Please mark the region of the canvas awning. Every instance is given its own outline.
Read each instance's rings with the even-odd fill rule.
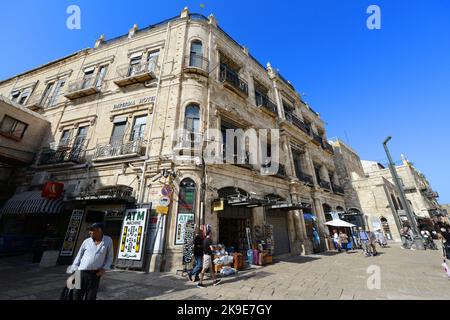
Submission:
[[[356,227],[356,225],[354,225],[345,221],[339,219],[335,219],[331,221],[325,223],[325,225],[336,227],[345,227],[349,228]]]
[[[12,198],[7,201],[0,211],[1,214],[35,214],[39,213],[50,214],[55,214],[63,212],[63,203],[62,199],[46,199],[41,196],[42,191],[29,191],[15,194]]]

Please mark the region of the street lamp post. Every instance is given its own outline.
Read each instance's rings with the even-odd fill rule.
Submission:
[[[392,177],[397,188],[400,198],[402,204],[405,209],[407,217],[410,222],[413,235],[413,239],[416,246],[416,249],[421,250],[425,250],[424,245],[419,233],[416,222],[406,197],[398,175],[396,170],[395,165],[390,154],[387,144],[392,138],[390,135],[383,143],[384,148],[389,161],[389,165]]]

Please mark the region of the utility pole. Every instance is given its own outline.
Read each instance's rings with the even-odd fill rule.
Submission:
[[[395,165],[390,154],[387,144],[392,138],[390,135],[383,143],[384,148],[389,161],[389,165],[392,177],[399,193],[401,202],[406,211],[407,217],[410,223],[413,234],[413,240],[416,246],[416,249],[421,250],[425,250],[423,242],[418,230],[415,218],[412,212],[406,197],[398,175],[396,170]]]

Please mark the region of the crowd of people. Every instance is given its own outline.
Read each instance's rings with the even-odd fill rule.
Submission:
[[[334,246],[337,251],[341,252],[345,250],[347,252],[354,249],[361,249],[365,256],[375,256],[379,254],[376,247],[377,244],[382,247],[387,247],[387,242],[386,238],[384,234],[381,230],[371,231],[367,231],[360,227],[357,232],[353,233],[349,236],[346,232],[342,231],[333,230],[333,235],[332,237]]]

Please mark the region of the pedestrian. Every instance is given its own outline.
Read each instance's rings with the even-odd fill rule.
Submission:
[[[412,235],[411,237],[412,232],[411,227],[410,229],[409,225],[405,224],[403,228],[401,230],[401,237],[403,245],[400,247],[403,249],[409,249],[413,250],[412,245]]]
[[[450,232],[447,231],[449,230],[445,228],[441,228],[441,234],[442,244],[445,255],[447,259],[450,259]]]
[[[358,236],[365,256],[371,256],[371,248],[369,245],[369,237],[367,232],[362,229],[364,228],[360,227],[359,226]]]
[[[377,238],[374,232],[370,231],[368,232],[369,240],[369,245],[372,250],[371,251],[373,256],[377,256],[378,254],[377,250],[376,249]]]
[[[345,233],[341,231],[339,234],[339,238],[341,246],[342,249],[346,250],[347,253],[349,251],[348,247],[349,239],[346,233]]]
[[[203,239],[199,230],[200,229],[196,229],[196,231],[193,243],[193,251],[195,263],[193,270],[188,274],[188,277],[190,281],[198,282],[200,280],[199,275],[202,269],[203,251]],[[193,281],[192,277],[194,276],[196,277]]]
[[[203,284],[204,277],[205,273],[209,270],[213,281],[213,285],[215,286],[221,283],[222,280],[216,278],[215,270],[213,262],[213,256],[212,258],[213,253],[212,236],[212,231],[208,230],[206,234],[206,237],[203,243],[203,263],[202,270],[200,274],[200,278],[197,287],[202,288],[206,288]]]
[[[114,255],[113,250],[113,243],[111,238],[103,234],[103,225],[100,223],[93,223],[89,228],[89,237],[82,244],[71,268],[80,272],[80,280],[79,289],[75,289],[74,296],[74,300],[96,300],[101,277],[105,274],[106,270],[110,270],[113,260]]]
[[[379,228],[376,232],[376,237],[378,242],[381,247],[386,247],[387,245],[387,241],[385,236],[382,230],[380,229]]]
[[[317,228],[313,228],[313,243],[314,251],[316,252],[320,252],[320,238],[319,234],[316,229]]]
[[[341,252],[341,247],[339,235],[336,230],[333,230],[333,242],[336,250],[339,250],[337,251]]]

